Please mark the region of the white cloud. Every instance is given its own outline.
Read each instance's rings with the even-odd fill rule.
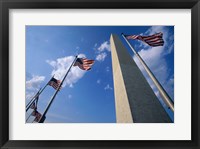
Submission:
[[[72,88],[74,87],[73,84],[70,84],[69,87]]]
[[[40,85],[45,79],[45,77],[43,76],[39,76],[31,75],[30,73],[26,73],[26,77],[28,80],[26,82],[26,98],[28,101],[34,96],[41,86]]]
[[[28,103],[31,99],[36,93],[35,93],[31,91],[26,89],[26,95],[25,98],[27,99]]]
[[[170,97],[174,97],[174,75],[173,75],[169,77],[168,81],[165,82],[165,87],[167,91],[170,96]],[[173,98],[172,99],[173,101]]]
[[[113,88],[109,86],[111,85],[107,84],[104,88],[104,90],[112,90]]]
[[[148,66],[157,77],[157,79],[161,81],[161,83],[164,83],[166,80],[168,76],[168,73],[167,64],[165,60],[162,55],[163,51],[163,48],[158,47],[156,48],[150,48],[147,50],[143,50],[139,51],[139,54]],[[136,56],[134,56],[134,59],[142,71],[144,72],[144,68],[143,67]]]
[[[110,70],[110,69],[107,65],[106,70],[108,73]]]
[[[111,50],[110,44],[109,41],[107,41],[103,42],[99,47],[97,47],[97,43],[95,43],[94,47],[94,51],[95,49],[96,51],[97,56],[96,54],[96,60],[100,62],[104,61],[107,56],[107,53],[105,52],[110,52]]]
[[[100,52],[102,52],[106,50],[110,52],[111,50],[110,43],[107,41],[104,42],[100,45],[101,46],[96,49]]]
[[[39,88],[41,83],[45,80],[45,77],[43,76],[33,76],[30,80],[26,81],[26,88],[29,89],[35,89]]]
[[[97,45],[99,44],[95,43],[93,49],[96,50],[97,50]]]
[[[145,35],[149,35],[154,34],[160,32],[166,32],[166,27],[164,26],[152,26],[152,27],[148,29],[145,33]]]
[[[97,46],[97,43],[95,43],[94,48],[98,47]]]
[[[97,84],[100,84],[101,82],[101,80],[99,78],[97,81]]]
[[[170,44],[172,45],[169,45],[165,53],[166,55],[171,53],[174,49],[174,44]]]
[[[69,56],[65,57],[59,58],[57,60],[49,61],[51,60],[46,60],[46,61],[49,65],[53,67],[53,69],[51,75],[55,75],[54,77],[57,79],[62,80],[64,76],[68,70],[73,61],[75,57],[73,56]],[[73,83],[74,84],[80,79],[83,77],[86,71],[82,70],[78,67],[77,66],[73,66],[70,71],[63,84],[62,87],[65,87],[66,85],[70,87],[73,87]],[[83,54],[79,54],[79,57],[85,57],[85,55]]]
[[[31,73],[27,72],[26,73],[26,80],[30,80],[32,77]]]
[[[96,60],[99,61],[104,61],[107,55],[104,51],[103,53],[101,53],[96,56]]]
[[[50,65],[55,68],[56,66],[56,61],[54,61],[46,60],[46,62]]]
[[[76,50],[79,50],[81,48],[78,46],[77,45]]]
[[[73,122],[75,121],[71,118],[65,115],[58,114],[52,113],[48,113],[48,121],[46,120],[45,119],[44,123],[58,123],[58,121],[61,122]]]

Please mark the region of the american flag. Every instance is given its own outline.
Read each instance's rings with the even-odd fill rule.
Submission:
[[[56,91],[59,87],[61,82],[61,81],[56,79],[53,77],[48,83],[48,85],[52,86]],[[61,88],[61,87],[60,86],[60,88]]]
[[[32,116],[36,116],[38,114],[36,113],[40,113],[36,110],[38,109],[34,109],[31,114]]]
[[[37,122],[39,121],[42,115],[43,114],[39,113],[36,109],[34,109],[31,114],[31,115],[35,117],[34,121]]]
[[[94,60],[90,60],[85,58],[77,58],[76,63],[75,61],[74,66],[78,66],[80,69],[85,70],[90,70],[92,65],[94,64]]]
[[[29,107],[32,109],[37,109],[35,102]]]
[[[161,32],[159,33],[158,33],[151,35],[147,36],[135,35],[126,35],[125,37],[128,39],[135,39],[140,40],[144,42],[153,47],[159,46],[163,46],[164,45],[164,41],[162,37],[163,37],[163,33]]]
[[[37,111],[37,113],[36,113],[34,121],[37,122],[39,122],[40,118],[41,118],[42,114]]]
[[[35,100],[30,107],[32,109],[37,109],[37,105],[39,97],[39,92],[38,92],[35,97],[37,98]]]

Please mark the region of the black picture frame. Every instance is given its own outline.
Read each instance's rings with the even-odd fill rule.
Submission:
[[[200,22],[200,4],[199,0],[95,0],[97,1],[91,0],[0,0],[0,68],[0,136],[0,147],[5,149],[12,148],[138,148],[149,149],[153,148],[174,149],[182,148],[193,149],[200,149],[200,128],[199,130],[200,122],[200,106],[198,89],[199,83],[199,78],[200,72],[199,65],[200,61],[198,59],[200,56],[199,48],[200,44],[200,28],[199,30]],[[176,140],[172,141],[168,140],[168,141],[157,140],[151,141],[130,141],[126,140],[116,141],[103,140],[91,141],[92,140],[84,141],[53,141],[31,140],[27,141],[21,140],[9,140],[9,74],[9,64],[9,9],[42,9],[58,9],[62,8],[71,9],[77,8],[86,9],[84,8],[93,9],[109,8],[112,9],[118,8],[143,9],[191,9],[191,14],[192,22],[191,20],[192,32],[191,31],[192,39],[192,48],[192,79],[191,77],[192,87],[191,89],[192,93],[192,129],[192,137],[191,141],[180,141]]]

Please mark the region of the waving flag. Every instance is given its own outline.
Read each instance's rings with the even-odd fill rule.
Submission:
[[[163,46],[164,45],[164,41],[162,37],[163,37],[163,33],[159,32],[161,33],[157,33],[152,35],[147,36],[135,35],[126,35],[125,37],[128,39],[132,39],[136,40],[134,39],[140,40],[144,42],[153,47],[159,46]]]
[[[37,111],[35,115],[35,119],[34,120],[35,122],[39,122],[40,118],[41,118],[42,114]]]
[[[56,79],[53,77],[48,83],[48,85],[52,86],[56,91],[59,87],[61,82],[61,81]]]
[[[31,105],[31,107],[29,108],[33,109],[37,109],[35,102]]]
[[[35,100],[30,107],[32,109],[37,109],[37,105],[39,97],[39,92],[38,92],[35,97],[37,98]]]
[[[90,60],[85,58],[77,58],[76,63],[75,61],[74,66],[78,66],[80,69],[85,70],[90,70],[92,65],[94,64],[94,60]]]

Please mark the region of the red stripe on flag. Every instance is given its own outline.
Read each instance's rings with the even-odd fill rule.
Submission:
[[[135,39],[140,40],[146,43],[151,46],[155,47],[156,46],[163,46],[164,44],[164,40],[162,39],[163,35],[163,33],[159,32],[161,33],[157,33],[153,35],[148,36],[134,35],[130,35],[125,37],[128,39]]]
[[[94,60],[89,60],[85,58],[78,58],[74,65],[74,66],[78,66],[80,69],[85,70],[90,70],[92,65],[94,64]]]

